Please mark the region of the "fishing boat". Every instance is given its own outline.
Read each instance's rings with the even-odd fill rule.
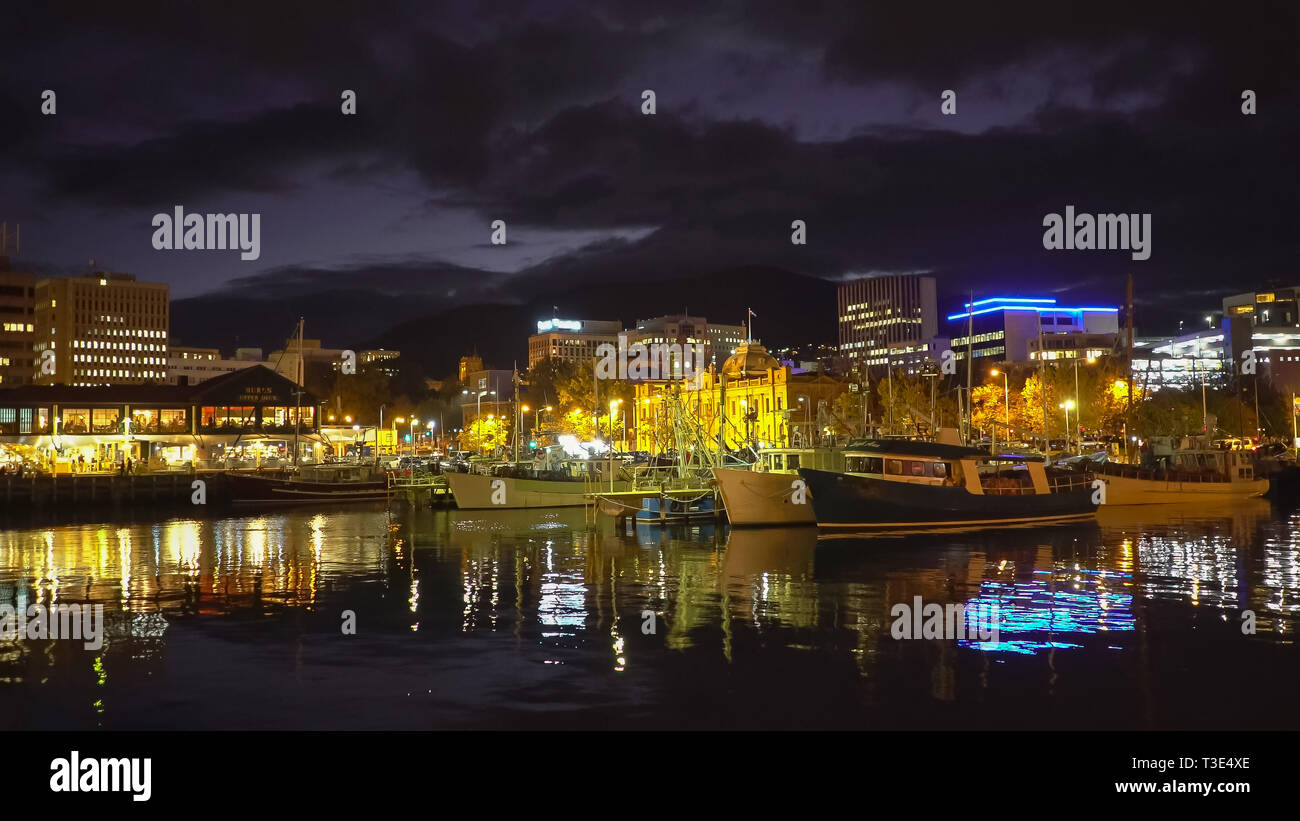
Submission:
[[[712,474],[721,494],[729,521],[734,526],[784,526],[817,524],[812,507],[801,492],[805,483],[798,474],[800,467],[836,472],[845,470],[843,448],[823,447],[797,448],[792,446],[760,449],[757,461],[749,468],[713,468]]]
[[[494,509],[572,507],[584,506],[587,494],[595,489],[619,492],[627,490],[628,482],[620,477],[609,480],[610,470],[608,464],[592,460],[571,460],[544,466],[522,463],[476,464],[466,473],[446,473],[446,479],[456,506],[461,509]],[[614,473],[621,473],[620,463],[614,462]]]
[[[238,504],[280,504],[360,502],[384,501],[389,497],[390,491],[386,474],[370,465],[343,464],[305,465],[295,473],[280,471],[263,473],[241,472],[229,472],[221,475],[214,490],[216,498]]]
[[[834,471],[800,468],[797,473],[805,481],[818,526],[824,530],[871,531],[882,529],[938,528],[1019,524],[1093,518],[1098,504],[1092,474],[1056,468],[1020,456],[998,455],[964,446],[921,441],[862,439],[851,441],[844,449],[845,471]]]
[[[1183,437],[1178,448],[1143,465],[1129,465],[1103,461],[1091,466],[1091,470],[1105,485],[1104,503],[1108,506],[1154,504],[1243,499],[1262,496],[1269,491],[1270,480],[1257,474],[1255,461],[1249,450],[1212,448],[1205,443],[1204,436]]]

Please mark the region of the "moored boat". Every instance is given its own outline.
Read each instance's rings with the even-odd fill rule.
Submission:
[[[837,472],[802,468],[797,472],[805,481],[819,528],[846,531],[1003,525],[1080,519],[1094,516],[1098,501],[1091,474],[1058,469],[1018,456],[1001,456],[962,446],[916,441],[868,439],[851,441],[844,449],[845,471]]]
[[[330,502],[369,502],[386,500],[390,495],[389,484],[385,474],[365,465],[332,464],[304,466],[296,473],[281,471],[266,473],[230,472],[221,475],[215,492],[216,498],[238,504],[292,504]]]
[[[575,460],[550,469],[536,469],[523,464],[482,465],[476,472],[445,474],[456,506],[461,509],[495,509],[569,507],[583,506],[586,502],[586,493],[599,490],[624,491],[628,486],[627,481],[616,478],[612,483],[599,472],[603,465],[594,461]]]
[[[800,493],[803,481],[798,474],[800,467],[838,472],[844,469],[844,453],[841,448],[820,447],[816,448],[767,448],[758,452],[758,460],[750,469],[736,468],[714,468],[712,473],[722,497],[729,521],[734,526],[772,526],[812,525],[816,523],[812,507]]]
[[[1105,483],[1104,504],[1108,506],[1180,503],[1201,501],[1210,502],[1263,496],[1269,491],[1270,481],[1256,473],[1256,467],[1250,451],[1213,448],[1205,446],[1199,437],[1186,437],[1177,450],[1156,465],[1140,466],[1102,462],[1091,467],[1096,477]]]

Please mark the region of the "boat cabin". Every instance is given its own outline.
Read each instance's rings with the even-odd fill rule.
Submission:
[[[1018,455],[992,455],[982,450],[961,446],[918,441],[870,439],[852,441],[844,450],[845,472],[884,481],[960,487],[975,495],[1027,495],[1052,493],[1072,489],[1091,482],[1091,474],[1082,474],[1048,467],[1041,461]]]
[[[838,448],[816,448],[776,447],[761,449],[752,470],[758,472],[781,473],[795,473],[800,468],[807,468],[837,472],[845,470],[845,459],[843,450]]]

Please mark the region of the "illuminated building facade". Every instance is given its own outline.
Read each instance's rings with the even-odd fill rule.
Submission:
[[[1208,329],[1170,339],[1143,339],[1136,343],[1131,365],[1135,387],[1144,393],[1157,391],[1165,387],[1184,389],[1205,384],[1211,387],[1225,387],[1231,379],[1232,371],[1225,349],[1225,333],[1220,329]]]
[[[930,340],[938,333],[935,278],[916,275],[893,275],[855,280],[839,285],[838,292],[839,353],[856,363],[863,363],[869,366],[887,364],[890,343]]]
[[[1036,357],[1038,336],[1043,334],[1048,359],[1088,358],[1090,351],[1112,349],[1118,329],[1118,308],[1097,306],[1060,306],[1054,298],[1016,298],[996,297],[963,304],[963,311],[947,316],[952,335],[951,344],[956,359],[964,360],[969,349],[972,358],[991,361],[1026,362]],[[1031,353],[1030,340],[1036,343]]]
[[[537,333],[529,337],[528,366],[531,370],[539,362],[549,359],[578,363],[590,362],[597,357],[597,347],[603,343],[617,344],[622,324],[616,321],[569,320],[555,318],[537,322]]]
[[[820,414],[824,418],[835,398],[846,391],[846,383],[822,374],[794,374],[789,366],[780,364],[758,341],[746,342],[719,368],[712,368],[695,379],[677,383],[640,383],[636,385],[635,449],[657,453],[677,447],[672,428],[674,410],[672,396],[679,396],[681,409],[704,436],[711,447],[716,448],[720,435],[724,447],[731,451],[751,444],[755,447],[800,444],[813,441]]]
[[[285,459],[297,433],[302,458],[313,461],[324,449],[318,435],[318,399],[268,368],[253,367],[220,376],[196,385],[123,385],[95,386],[31,385],[0,392],[0,448],[41,464],[44,469],[57,473],[108,469],[128,458],[158,469],[181,466],[218,467],[210,462],[275,454]]]
[[[34,383],[85,386],[161,382],[165,377],[169,323],[169,286],[164,283],[139,282],[130,274],[98,273],[90,276],[40,279],[35,286]]]

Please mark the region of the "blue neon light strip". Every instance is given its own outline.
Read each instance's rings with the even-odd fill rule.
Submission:
[[[985,308],[971,312],[963,312],[946,317],[950,321],[988,313],[1003,311],[1036,311],[1040,313],[1067,313],[1104,312],[1117,313],[1119,308],[1097,307],[1042,307],[1003,305]]]
[[[1054,304],[1058,301],[1053,298],[993,298],[978,300],[973,303],[964,303],[964,307],[968,308],[991,303],[1010,303],[1014,302],[1029,303],[1039,303]]]

